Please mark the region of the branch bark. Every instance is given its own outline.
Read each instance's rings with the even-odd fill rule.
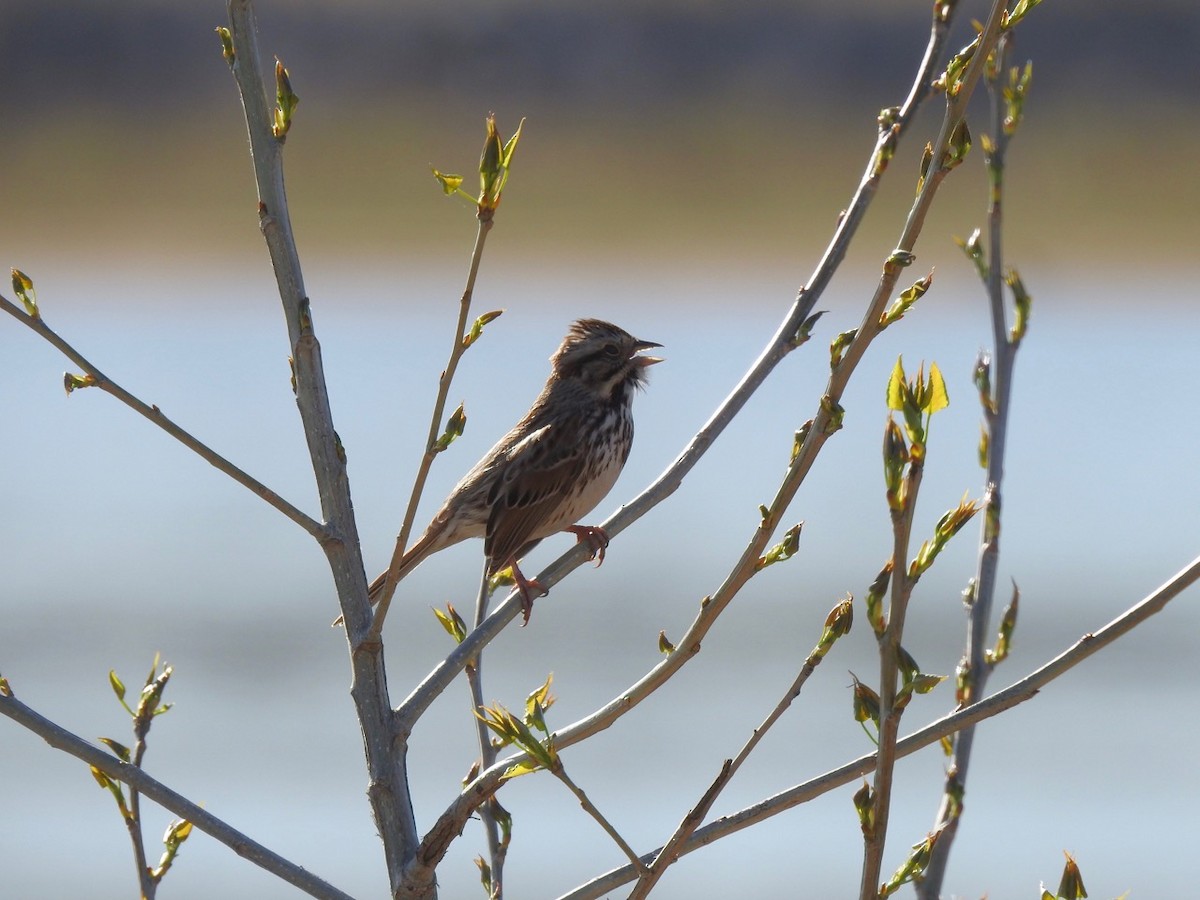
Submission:
[[[272,133],[272,113],[263,87],[253,8],[250,0],[229,0],[228,9],[234,56],[230,63],[244,106],[259,200],[259,223],[269,251],[283,307],[293,359],[297,403],[311,457],[322,510],[331,534],[322,544],[331,569],[344,620],[353,674],[351,693],[361,725],[369,775],[368,795],[381,838],[393,896],[401,896],[402,873],[414,856],[419,838],[407,778],[407,743],[395,738],[394,719],[387,690],[382,640],[365,641],[373,618],[367,597],[367,583],[355,521],[343,447],[335,431],[310,304],[305,292],[287,204],[282,161],[283,141]],[[404,897],[436,898],[436,885],[431,875],[404,884]]]
[[[237,854],[313,897],[329,900],[351,900],[350,896],[235,829],[214,815],[150,776],[142,769],[101,750],[75,734],[49,720],[19,700],[0,683],[0,713],[42,738],[50,746],[79,759],[148,798],[227,846]]]
[[[0,295],[0,308],[29,328],[57,349],[76,366],[92,378],[91,387],[104,391],[135,411],[187,447],[213,466],[264,500],[319,541],[323,541],[329,536],[325,526],[315,520],[209,447],[172,421],[155,405],[145,403],[106,375],[56,332],[39,316],[31,316],[7,298]]]

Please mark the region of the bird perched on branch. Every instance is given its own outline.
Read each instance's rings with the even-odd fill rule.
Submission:
[[[522,575],[518,563],[541,539],[560,531],[570,532],[592,549],[592,557],[602,563],[609,539],[600,527],[576,524],[608,494],[629,456],[633,435],[632,402],[635,391],[646,383],[646,369],[662,359],[638,354],[661,344],[637,339],[613,324],[595,319],[576,320],[551,358],[552,372],[530,410],[458,483],[422,535],[405,553],[397,569],[400,579],[433,553],[470,537],[483,537],[487,578],[510,566],[523,600],[524,623],[528,622],[534,598],[546,592],[541,584]],[[368,588],[372,604],[377,602],[387,579],[385,571]]]

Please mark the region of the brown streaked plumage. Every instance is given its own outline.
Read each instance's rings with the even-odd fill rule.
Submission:
[[[611,489],[628,457],[633,437],[632,400],[635,390],[646,382],[646,367],[662,360],[637,354],[660,344],[635,338],[617,326],[595,319],[575,321],[551,359],[552,371],[540,395],[522,419],[460,480],[423,534],[405,553],[398,570],[401,578],[433,553],[470,537],[483,537],[488,577],[511,565],[523,598],[524,620],[528,621],[534,597],[545,591],[540,584],[521,575],[517,562],[542,539],[558,531],[570,531],[602,561],[609,539],[600,528],[574,524],[593,510]],[[375,603],[386,579],[385,572],[370,585],[370,599]]]

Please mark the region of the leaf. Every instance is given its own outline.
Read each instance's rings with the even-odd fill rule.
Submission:
[[[31,279],[17,268],[11,268],[13,290],[25,307],[27,313],[31,318],[40,319],[40,314],[36,299],[36,292]]]
[[[798,523],[788,530],[781,541],[769,550],[765,556],[761,557],[756,565],[756,571],[760,571],[765,568],[776,563],[790,559],[799,550],[799,540],[803,523]]]
[[[299,102],[299,98],[294,92],[291,85],[289,72],[276,56],[275,72],[277,105],[274,114],[274,120],[272,130],[274,136],[281,141],[285,138],[291,126],[293,114]]]
[[[222,54],[227,63],[232,65],[236,59],[230,29],[219,25],[214,31],[218,34],[222,49]]]
[[[922,407],[923,411],[930,415],[945,408],[949,405],[949,401],[944,379],[936,363],[930,363],[929,382],[929,388],[925,402]]]
[[[483,329],[486,325],[500,316],[505,310],[495,310],[483,314],[477,318],[475,320],[467,334],[462,338],[462,345],[464,349],[468,348],[476,342],[482,334]]]
[[[448,419],[444,432],[435,442],[433,452],[438,453],[444,451],[455,439],[463,434],[467,418],[465,414],[464,405],[461,403]]]
[[[439,182],[444,193],[448,196],[453,195],[461,191],[461,186],[464,179],[462,175],[442,173],[434,167],[432,170],[434,176]]]
[[[675,645],[666,637],[665,630],[660,630],[658,641],[658,651],[664,655],[669,655],[675,651]]]
[[[831,341],[830,350],[830,362],[831,370],[836,370],[840,364],[844,355],[845,351],[854,340],[857,335],[857,329],[850,329],[839,334]]]
[[[899,356],[889,379],[887,390],[887,405],[890,410],[903,411],[906,404],[906,398],[908,393],[902,361],[902,356]]]
[[[68,372],[64,374],[63,384],[68,395],[75,390],[94,386],[96,383],[93,375],[79,375]]]
[[[124,701],[126,693],[126,689],[124,684],[114,670],[110,670],[109,675],[110,684],[119,701]]]
[[[434,607],[433,612],[446,631],[457,643],[461,643],[466,637],[466,626],[464,621],[452,604],[447,603],[447,614]]]
[[[128,747],[112,739],[102,737],[97,740],[107,746],[123,761],[127,763],[131,762],[131,752]]]

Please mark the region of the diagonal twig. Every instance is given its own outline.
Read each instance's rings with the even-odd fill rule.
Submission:
[[[25,325],[57,349],[76,366],[92,378],[89,386],[104,391],[137,412],[222,472],[264,500],[319,541],[327,540],[330,536],[325,526],[315,520],[209,447],[172,421],[155,405],[148,404],[132,394],[106,375],[56,332],[39,316],[29,315],[6,297],[0,296],[0,308]]]
[[[16,698],[7,684],[0,684],[0,713],[42,738],[52,747],[69,754],[98,769],[113,779],[121,782],[183,819],[193,823],[195,827],[232,849],[235,853],[310,895],[325,900],[352,900],[349,896],[306,870],[267,848],[170,788],[150,776],[142,769],[101,750],[82,738],[46,718]]]

